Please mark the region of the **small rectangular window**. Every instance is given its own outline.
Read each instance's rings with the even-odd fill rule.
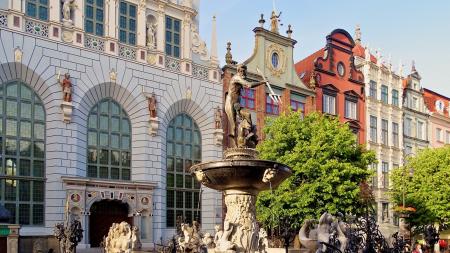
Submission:
[[[136,43],[136,5],[123,1],[121,1],[119,7],[119,41],[123,43],[131,45],[135,45]]]
[[[370,84],[369,91],[369,96],[372,98],[377,99],[377,83],[375,81],[371,80],[370,81],[369,86]]]
[[[388,121],[383,119],[382,120],[382,133],[381,138],[382,144],[387,145],[388,145]]]
[[[355,102],[351,100],[346,99],[345,102],[345,117],[347,118],[356,120],[357,118],[357,102]]]
[[[268,95],[270,94],[266,94],[266,113],[276,115],[280,114],[279,113],[279,107],[277,103],[273,101],[273,99]]]
[[[436,139],[438,142],[442,142],[442,129],[438,128],[436,130]]]
[[[397,106],[399,106],[399,94],[398,90],[394,89],[392,91],[392,105]]]
[[[382,102],[387,104],[388,102],[388,87],[386,85],[382,85],[381,88],[381,100]]]
[[[389,189],[389,164],[386,162],[382,162],[382,180],[383,188],[387,189],[388,187]]]
[[[377,117],[373,116],[370,116],[370,137],[371,141],[376,142],[377,142]]]
[[[255,109],[255,90],[250,88],[243,88],[241,91],[240,103],[242,107],[244,107],[250,109]]]
[[[172,17],[168,16],[166,16],[165,22],[166,20],[165,43],[165,53],[170,56],[178,58],[180,57],[180,52],[181,32],[180,34],[181,21]]]
[[[290,102],[292,111],[300,111],[303,116],[305,113],[305,100],[306,98],[304,96],[292,93],[291,92]]]
[[[48,19],[48,11],[49,7],[48,2],[47,0],[26,0],[26,15],[40,20],[47,21]]]
[[[334,115],[336,114],[336,97],[332,95],[324,94],[323,95],[323,112],[326,113]]]
[[[88,33],[93,34],[99,36],[104,36],[104,0],[95,0],[97,1],[90,0],[86,0],[85,3],[85,31]]]
[[[392,136],[393,146],[395,147],[399,147],[399,127],[398,123],[393,122],[392,125]]]

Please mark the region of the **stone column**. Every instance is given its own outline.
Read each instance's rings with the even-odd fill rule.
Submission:
[[[137,46],[146,47],[146,1],[144,0],[140,0],[139,3],[138,7],[137,24],[137,40],[136,42]]]
[[[158,12],[157,19],[157,39],[156,37],[157,43],[157,50],[161,52],[164,52],[164,46],[165,30],[164,32],[165,26],[165,4],[161,3],[160,2],[157,12]]]
[[[18,253],[18,245],[19,231],[20,225],[8,225],[9,230],[10,230],[9,234],[7,238],[7,253]]]
[[[224,235],[223,239],[227,239],[236,245],[236,252],[251,252],[257,249],[257,237],[259,232],[259,228],[256,219],[256,198],[257,192],[249,190],[227,190],[225,193],[225,203],[227,208],[227,212],[225,217],[223,235]],[[228,250],[225,248],[221,248],[222,245],[219,246],[220,251]],[[228,233],[228,238],[225,237]]]

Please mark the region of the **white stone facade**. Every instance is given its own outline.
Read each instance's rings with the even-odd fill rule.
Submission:
[[[365,57],[357,56],[355,62],[357,68],[363,72],[365,80],[367,149],[375,151],[378,163],[371,168],[377,172],[373,181],[372,181],[376,203],[377,216],[380,227],[384,234],[389,236],[398,230],[398,222],[396,217],[394,217],[393,206],[388,195],[389,183],[389,171],[396,167],[403,165],[403,113],[402,104],[403,90],[401,73],[395,73],[389,63],[382,64],[382,59],[371,54],[367,51]],[[372,127],[375,121],[377,127]],[[364,52],[369,49],[364,47]],[[398,126],[394,131],[394,125]]]
[[[191,25],[196,23],[197,11],[190,1],[183,1],[182,5],[162,0],[148,1],[128,0],[138,6],[136,46],[120,45],[117,36],[117,19],[114,15],[119,1],[105,0],[105,37],[90,36],[83,31],[84,1],[75,0],[77,7],[73,9],[73,28],[65,27],[60,17],[60,0],[49,0],[49,20],[44,22],[25,16],[25,1],[9,1],[0,8],[0,85],[16,80],[20,80],[31,87],[42,101],[46,113],[45,146],[45,226],[21,226],[20,236],[52,236],[55,223],[62,221],[67,199],[74,191],[87,192],[81,185],[86,184],[87,158],[87,120],[91,107],[104,98],[111,98],[123,107],[131,122],[131,181],[119,181],[116,185],[123,185],[123,190],[118,189],[112,198],[117,198],[118,194],[132,194],[149,196],[152,203],[143,207],[129,202],[135,221],[139,222],[141,218],[138,208],[150,217],[152,238],[143,241],[144,247],[173,235],[175,229],[166,227],[166,131],[169,123],[177,114],[186,113],[195,121],[201,132],[201,154],[202,162],[222,158],[222,146],[216,142],[214,119],[214,108],[222,105],[222,90],[216,52],[208,52],[208,59],[191,51]],[[214,224],[221,222],[222,210],[221,194],[208,189],[202,189],[202,225],[204,230],[213,230]],[[168,15],[182,20],[180,58],[167,57],[164,52],[164,15]],[[70,73],[73,89],[73,98],[70,107],[63,106],[61,87],[57,80],[58,73]],[[156,48],[147,48],[145,26],[147,14],[154,14],[158,23]],[[155,121],[151,122],[147,102],[148,94],[156,94],[158,119],[155,129]],[[98,193],[105,192],[114,181],[104,182],[99,180],[89,189],[95,188]],[[89,247],[87,223],[82,219],[85,235],[80,247]],[[88,205],[79,209],[82,215],[89,215]],[[63,31],[69,31],[72,36],[71,41]],[[15,51],[18,47],[21,51],[20,56]],[[78,186],[67,183],[79,182]],[[66,123],[69,116],[70,122]]]

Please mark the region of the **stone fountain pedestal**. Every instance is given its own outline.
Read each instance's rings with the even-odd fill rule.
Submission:
[[[255,149],[245,148],[229,148],[224,153],[225,159],[197,164],[191,167],[190,171],[196,178],[200,182],[207,187],[224,192],[227,211],[225,218],[223,230],[220,235],[220,239],[216,245],[215,252],[253,252],[258,250],[258,240],[259,228],[256,219],[256,197],[259,192],[277,187],[280,183],[292,174],[291,169],[283,164],[271,161],[257,159],[258,153]]]

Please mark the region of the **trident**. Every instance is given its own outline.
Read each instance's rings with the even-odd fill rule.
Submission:
[[[269,96],[276,105],[277,103],[277,105],[281,103],[281,96],[276,94],[273,90],[270,84],[267,80],[263,74],[259,69],[257,66],[256,70],[263,78],[263,80],[265,83],[270,93],[269,92]]]

